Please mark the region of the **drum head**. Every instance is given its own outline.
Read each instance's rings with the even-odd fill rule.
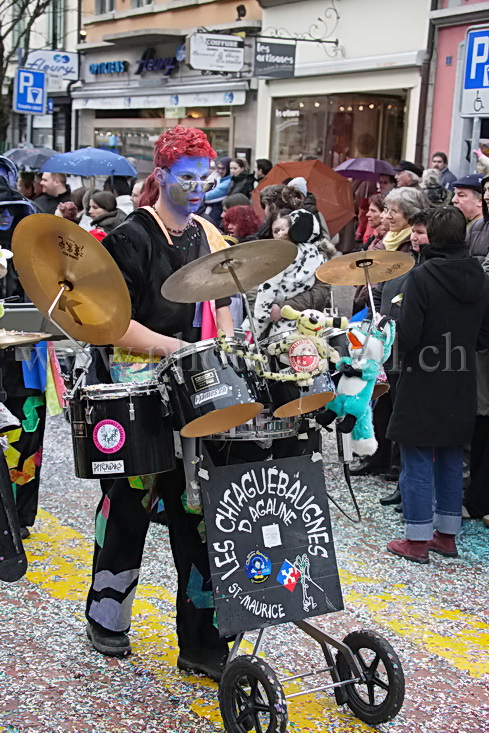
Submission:
[[[303,415],[317,410],[323,407],[335,397],[335,392],[323,392],[307,395],[286,403],[274,410],[274,417],[283,418]]]
[[[256,417],[263,410],[264,404],[257,402],[252,402],[248,403],[234,405],[218,410],[212,411],[188,423],[182,428],[180,432],[183,437],[192,437],[194,438],[205,437],[232,429]]]

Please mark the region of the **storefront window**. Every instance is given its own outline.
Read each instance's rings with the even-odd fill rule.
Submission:
[[[381,96],[370,94],[350,94],[312,97],[274,99],[272,113],[272,146],[271,157],[274,162],[317,158],[334,167],[350,157],[368,157],[381,158],[395,164],[402,156],[405,110],[405,96]]]
[[[97,127],[94,132],[94,146],[110,150],[128,157],[133,157],[140,160],[153,161],[154,143],[166,127],[162,127],[135,129],[128,129],[113,127]],[[211,144],[219,157],[228,155],[230,132],[228,128],[208,128],[201,126],[208,137]]]

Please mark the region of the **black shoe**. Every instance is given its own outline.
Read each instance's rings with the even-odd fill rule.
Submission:
[[[383,496],[379,499],[380,504],[383,506],[393,505],[397,505],[401,503],[401,496],[398,486],[391,494]]]
[[[128,635],[122,632],[118,633],[105,630],[100,627],[87,623],[86,629],[87,635],[95,649],[103,655],[117,657],[125,657],[131,654],[131,647]]]
[[[397,513],[401,514],[403,513],[402,504],[399,504],[394,507],[394,508]]]
[[[29,538],[30,534],[30,532],[28,528],[26,527],[21,527],[20,530],[20,536],[22,540]]]
[[[384,474],[387,481],[396,481],[396,483],[399,479],[400,471],[400,467],[398,466],[393,466]]]
[[[350,469],[350,475],[355,476],[382,475],[389,467],[378,466],[372,465],[365,461],[364,461],[355,466]]]
[[[218,649],[203,649],[196,651],[180,653],[177,660],[177,667],[181,670],[193,673],[200,673],[219,683],[228,658],[228,651],[223,651],[221,647]]]

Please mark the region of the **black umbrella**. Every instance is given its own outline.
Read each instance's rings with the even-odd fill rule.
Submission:
[[[55,150],[43,147],[41,148],[15,148],[11,149],[5,153],[5,156],[14,162],[18,168],[27,167],[33,170],[39,170],[45,162],[55,154]]]

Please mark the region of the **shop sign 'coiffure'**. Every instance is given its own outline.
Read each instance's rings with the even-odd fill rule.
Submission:
[[[201,33],[194,33],[188,39],[187,62],[193,69],[206,71],[227,72],[238,72],[242,70],[244,65],[244,40],[238,36]]]
[[[296,43],[278,43],[256,39],[255,50],[254,76],[264,78],[290,78],[295,76],[295,65]]]

